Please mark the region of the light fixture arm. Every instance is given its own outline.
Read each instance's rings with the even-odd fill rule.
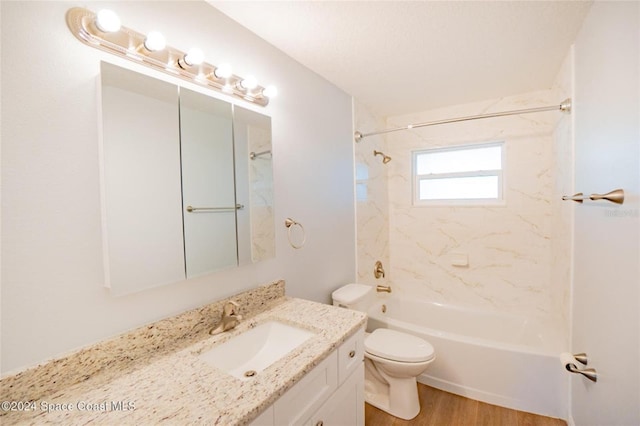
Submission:
[[[216,66],[204,62],[192,65],[184,58],[189,54],[167,45],[162,50],[154,51],[138,48],[144,45],[146,36],[123,26],[119,30],[112,32],[105,32],[96,25],[96,13],[82,7],[75,7],[68,10],[66,17],[67,25],[75,37],[85,44],[165,73],[188,81],[265,107],[269,102],[269,97],[263,93],[265,88],[258,85],[251,89],[244,89],[240,83],[244,80],[240,77],[232,74],[225,78],[220,78],[215,75]]]

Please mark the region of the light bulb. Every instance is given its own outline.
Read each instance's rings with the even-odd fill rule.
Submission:
[[[155,51],[159,51],[163,50],[166,46],[166,42],[164,36],[160,32],[154,31],[150,31],[147,35],[144,42],[144,47],[151,52]]]
[[[188,51],[188,52],[184,57],[184,61],[187,65],[191,66],[195,65],[199,65],[203,62],[204,58],[204,53],[198,48],[193,48]]]
[[[262,92],[263,96],[270,98],[273,98],[277,96],[278,92],[276,86],[272,85],[268,85]]]
[[[96,18],[95,22],[98,29],[103,32],[114,32],[119,31],[121,27],[121,23],[119,18],[116,13],[112,11],[107,9],[103,9],[98,12]]]
[[[231,77],[232,73],[232,69],[230,65],[225,63],[226,64],[222,64],[215,69],[214,74],[217,78],[224,79]]]
[[[240,85],[243,89],[250,90],[254,89],[256,88],[258,84],[256,78],[253,76],[247,76],[247,77],[242,80],[241,79]]]

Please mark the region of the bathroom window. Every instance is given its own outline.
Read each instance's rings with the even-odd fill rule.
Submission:
[[[452,204],[457,205],[502,204],[503,199],[504,142],[481,144],[413,151],[414,205]]]

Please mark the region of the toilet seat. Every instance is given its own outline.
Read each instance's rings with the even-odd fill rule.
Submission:
[[[429,343],[421,338],[397,331],[388,329],[381,328],[375,330],[367,336],[364,343],[365,351],[378,357],[394,361],[407,362],[424,362],[430,360],[436,355],[433,346]]]

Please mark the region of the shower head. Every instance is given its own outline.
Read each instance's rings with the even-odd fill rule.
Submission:
[[[383,164],[385,164],[389,163],[392,159],[390,156],[386,155],[380,151],[374,150],[374,156],[381,155],[383,158]]]

